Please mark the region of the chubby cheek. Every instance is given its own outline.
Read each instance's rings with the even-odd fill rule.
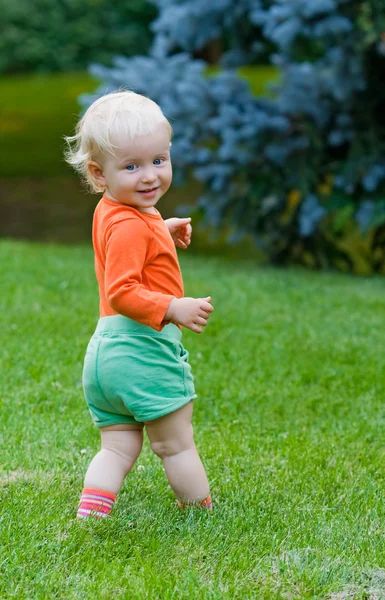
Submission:
[[[126,173],[122,173],[120,177],[119,178],[119,186],[129,191],[135,190],[138,186],[138,177],[129,176],[128,177]]]
[[[172,171],[172,167],[170,166],[163,174],[162,179],[164,183],[164,186],[168,188],[167,189],[170,187],[172,180],[172,175],[173,175]]]

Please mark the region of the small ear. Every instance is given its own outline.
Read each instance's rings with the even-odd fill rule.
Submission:
[[[104,186],[106,185],[105,177],[104,176],[102,167],[96,162],[95,161],[91,161],[87,163],[87,168],[90,174],[95,181],[101,185]]]

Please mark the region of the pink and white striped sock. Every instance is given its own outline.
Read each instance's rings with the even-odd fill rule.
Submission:
[[[90,517],[97,518],[103,518],[109,516],[117,496],[111,492],[88,488],[84,488],[81,495],[77,515],[77,519]]]

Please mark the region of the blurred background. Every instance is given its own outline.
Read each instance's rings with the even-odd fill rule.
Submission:
[[[2,18],[0,42],[0,236],[63,243],[90,243],[92,214],[99,197],[89,194],[63,159],[64,136],[72,133],[80,112],[100,94],[125,87],[157,100],[172,123],[175,184],[159,207],[165,218],[176,213],[195,217],[194,248],[199,251],[253,257],[257,260],[281,265],[298,264],[314,269],[334,269],[360,275],[385,274],[385,9],[383,0],[211,0],[118,0],[112,3],[105,0],[0,0]]]

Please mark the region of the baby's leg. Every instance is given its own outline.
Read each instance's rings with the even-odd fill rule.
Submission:
[[[110,513],[117,495],[126,476],[132,468],[142,448],[143,440],[143,428],[139,425],[122,424],[105,427],[100,429],[101,434],[102,448],[96,455],[91,462],[86,473],[83,492],[81,498],[78,513],[78,517],[94,516],[99,517],[106,516]]]
[[[209,486],[206,474],[196,449],[193,438],[193,429],[191,424],[192,412],[192,401],[188,404],[171,414],[145,423],[152,450],[162,459],[166,474],[171,487],[182,504],[201,504],[211,508],[209,497]]]

